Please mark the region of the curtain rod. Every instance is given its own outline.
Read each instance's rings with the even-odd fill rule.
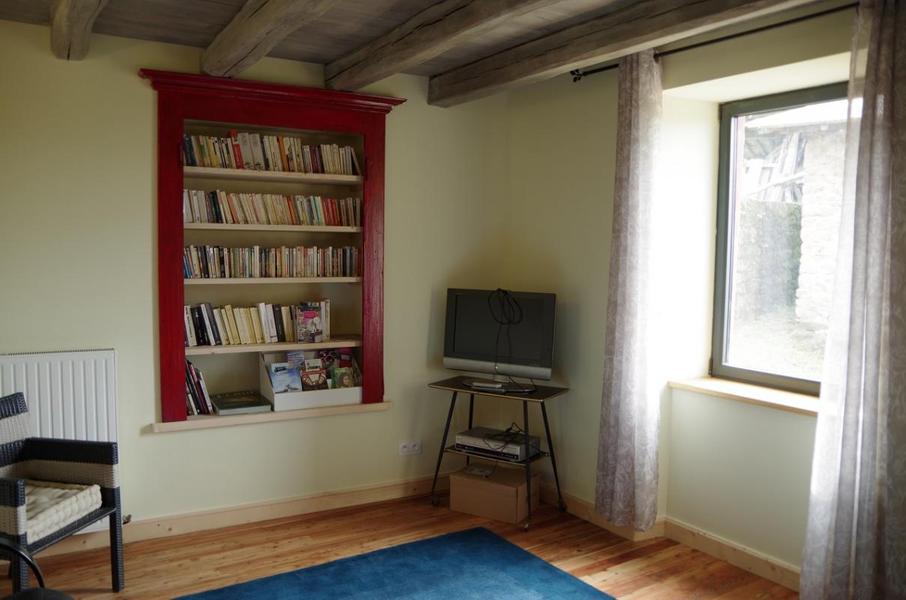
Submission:
[[[760,27],[750,30],[740,32],[709,40],[704,41],[673,49],[655,53],[655,57],[659,58],[742,37],[810,20],[831,14],[851,9],[858,6],[858,2],[852,3],[815,13]],[[587,76],[616,69],[620,63],[615,63],[587,70],[577,69],[570,71],[574,83],[580,81]]]

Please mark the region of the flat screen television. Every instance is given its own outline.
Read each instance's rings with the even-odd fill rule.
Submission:
[[[551,378],[554,319],[556,298],[555,294],[496,290],[448,289],[446,311],[443,365],[447,368],[468,371],[547,380]]]

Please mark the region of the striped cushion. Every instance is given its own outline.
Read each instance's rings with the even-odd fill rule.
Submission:
[[[102,501],[99,486],[61,483],[33,480],[26,480],[27,542],[32,543],[58,531],[101,507]]]

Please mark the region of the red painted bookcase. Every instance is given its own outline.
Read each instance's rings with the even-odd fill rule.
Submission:
[[[183,253],[186,232],[183,221],[184,178],[194,177],[183,167],[181,152],[184,131],[199,126],[305,133],[327,139],[334,135],[357,140],[362,177],[351,183],[338,176],[327,182],[353,186],[362,199],[362,227],[358,233],[363,256],[361,278],[344,284],[361,286],[359,305],[361,330],[356,337],[363,378],[362,403],[383,402],[383,256],[385,116],[403,99],[142,69],[139,74],[157,91],[157,168],[158,184],[157,231],[159,352],[161,420],[167,422],[186,420],[184,314],[186,282],[183,277]],[[214,180],[256,179],[255,172],[213,174]],[[294,186],[323,185],[316,177],[290,176]],[[303,295],[306,284],[341,285],[337,283],[289,281]],[[261,350],[233,346],[229,353],[253,353]],[[276,286],[261,284],[255,286],[263,297]],[[193,286],[193,293],[210,286]]]

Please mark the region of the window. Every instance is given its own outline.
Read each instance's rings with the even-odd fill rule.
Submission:
[[[846,83],[728,103],[721,106],[718,214],[712,369],[714,376],[809,393],[818,393],[834,282],[842,197],[847,108]]]

